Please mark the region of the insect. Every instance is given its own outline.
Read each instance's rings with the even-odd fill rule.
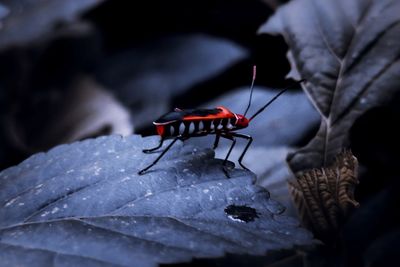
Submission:
[[[188,109],[182,110],[177,108],[173,111],[162,116],[157,120],[152,123],[156,126],[157,133],[160,137],[160,142],[156,147],[142,150],[145,153],[151,153],[162,147],[164,140],[173,138],[173,140],[160,154],[151,164],[138,172],[139,176],[143,174],[157,163],[174,144],[178,140],[184,141],[192,137],[196,137],[205,136],[211,134],[215,134],[215,139],[213,149],[217,148],[221,137],[233,141],[222,164],[224,173],[229,177],[226,166],[229,157],[236,143],[236,138],[242,138],[248,141],[238,160],[238,162],[243,169],[250,170],[243,165],[242,161],[247,151],[253,140],[253,138],[249,135],[238,133],[235,131],[248,127],[249,123],[276,99],[290,87],[283,89],[248,119],[246,115],[251,105],[253,91],[256,74],[256,65],[253,68],[253,75],[250,90],[249,103],[243,115],[234,113],[225,107],[221,106],[211,109]],[[303,82],[303,79],[295,84]]]

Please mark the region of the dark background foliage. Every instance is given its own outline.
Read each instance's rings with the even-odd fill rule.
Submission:
[[[286,56],[288,46],[281,36],[257,35],[257,30],[274,12],[277,7],[286,1],[237,0],[171,1],[154,0],[150,1],[70,1],[71,7],[60,2],[19,0],[0,2],[0,170],[16,165],[34,153],[47,150],[60,144],[113,133],[155,135],[151,122],[159,116],[175,107],[190,108],[208,105],[240,88],[247,88],[250,83],[252,66],[257,65],[257,85],[262,91],[274,93],[293,82],[284,78],[290,69]],[[350,147],[360,162],[360,184],[356,190],[356,198],[361,205],[345,225],[343,232],[343,244],[337,248],[325,247],[309,252],[302,261],[293,251],[277,253],[276,260],[292,256],[275,266],[318,266],[334,264],[353,266],[381,266],[395,259],[399,247],[398,190],[399,183],[398,152],[400,147],[398,125],[400,96],[396,95],[389,103],[369,110],[356,120],[350,131]],[[306,109],[301,115],[305,125],[304,129],[285,127],[289,137],[279,144],[286,149],[305,146],[318,129],[317,115]],[[262,266],[272,265],[274,257],[266,259],[234,256],[223,260],[195,261],[190,265],[228,266],[252,264]],[[257,130],[249,129],[252,135],[274,135],[273,129]],[[269,150],[271,155],[266,161],[273,161],[278,155],[277,150]],[[298,120],[295,110],[286,115],[288,120]],[[289,108],[281,106],[270,115],[280,114]],[[240,107],[246,105],[247,95],[244,90]],[[269,171],[284,168],[280,165],[265,171],[272,176]],[[254,156],[255,165],[264,165]],[[302,90],[294,88],[291,92],[301,94]],[[297,105],[295,99],[287,105]],[[241,113],[242,109],[233,111]]]

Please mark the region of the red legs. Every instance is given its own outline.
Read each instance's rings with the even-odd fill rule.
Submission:
[[[178,140],[184,140],[181,135],[178,135],[161,153],[151,164],[140,171],[137,173],[140,175],[144,174],[144,173],[156,164],[165,154],[175,143]],[[148,149],[149,151],[153,151],[157,149],[162,146],[163,140],[162,138],[159,145],[159,146],[155,147],[157,148]],[[149,152],[144,152],[147,153]]]

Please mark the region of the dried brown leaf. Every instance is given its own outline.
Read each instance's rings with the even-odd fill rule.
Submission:
[[[304,224],[313,230],[316,235],[323,239],[328,236],[333,236],[330,234],[337,232],[344,220],[349,214],[354,207],[358,207],[358,203],[354,198],[354,186],[358,184],[357,173],[358,164],[357,160],[350,151],[344,151],[338,155],[334,164],[326,168],[313,169],[297,176],[297,181],[289,182],[289,188],[302,220]]]

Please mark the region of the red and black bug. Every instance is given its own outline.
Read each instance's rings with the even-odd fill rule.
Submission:
[[[247,140],[248,142],[238,160],[241,167],[248,170],[242,163],[243,158],[247,151],[253,140],[251,136],[235,132],[247,127],[250,121],[252,120],[277,98],[286,91],[289,87],[282,90],[269,101],[253,115],[247,120],[246,114],[250,107],[256,73],[256,68],[254,65],[253,72],[253,76],[250,91],[249,103],[243,115],[234,113],[225,107],[221,106],[211,109],[188,109],[182,110],[177,108],[172,112],[165,114],[153,123],[156,126],[157,132],[160,137],[160,143],[154,148],[142,150],[145,153],[151,153],[162,147],[163,143],[166,139],[174,138],[173,140],[150,165],[138,172],[141,175],[155,165],[174,144],[178,140],[186,140],[193,137],[205,136],[211,134],[215,134],[216,136],[213,148],[217,148],[220,137],[231,140],[232,144],[223,162],[223,170],[227,176],[226,164],[233,148],[236,143],[236,138],[242,138]]]

